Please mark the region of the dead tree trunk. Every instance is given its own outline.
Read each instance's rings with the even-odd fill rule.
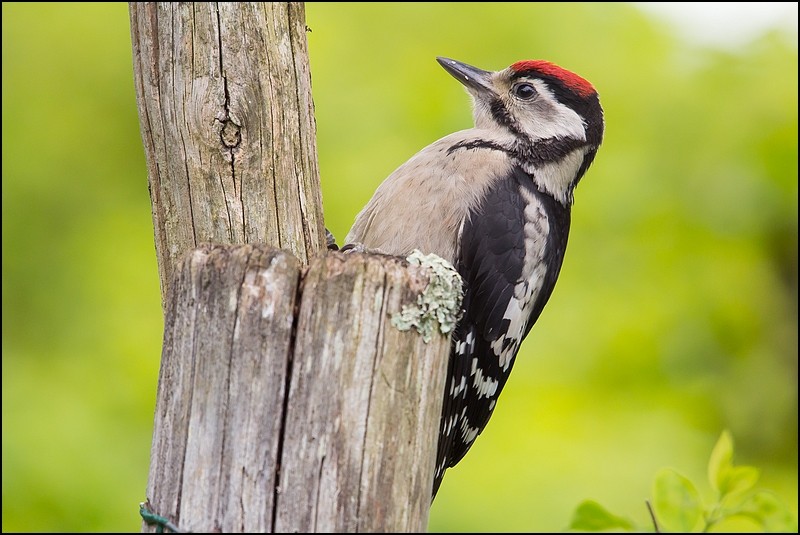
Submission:
[[[426,529],[449,338],[438,332],[428,344],[416,331],[400,331],[391,320],[406,305],[415,305],[429,282],[429,271],[393,257],[335,253],[324,255],[324,230],[318,178],[303,4],[292,3],[130,3],[138,108],[148,167],[159,268],[164,299],[165,329],[147,493],[152,511],[189,531],[420,531]],[[457,298],[461,288],[448,285]]]

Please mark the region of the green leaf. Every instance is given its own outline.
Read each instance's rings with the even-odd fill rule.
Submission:
[[[578,506],[573,516],[569,529],[581,531],[600,531],[612,529],[619,529],[631,531],[634,529],[633,523],[629,520],[623,517],[617,516],[611,513],[598,503],[591,500],[586,500]]]
[[[693,530],[702,519],[702,504],[698,493],[694,485],[687,479],[673,470],[663,468],[656,476],[653,493],[656,516],[661,528],[669,531],[688,532]]]
[[[721,486],[732,466],[733,450],[733,441],[729,431],[724,430],[713,449],[708,466],[708,476],[709,482],[713,489],[721,493]]]
[[[741,494],[752,489],[755,485],[759,477],[759,470],[751,466],[733,466],[726,472],[726,476],[722,479],[719,490],[720,494],[720,499],[737,494]]]
[[[796,532],[798,527],[796,518],[788,507],[773,493],[769,491],[760,491],[747,499],[742,505],[738,512],[739,514],[749,516],[761,524],[766,532]]]

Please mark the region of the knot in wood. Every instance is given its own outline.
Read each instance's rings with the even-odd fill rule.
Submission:
[[[240,126],[231,120],[227,119],[223,122],[223,126],[221,132],[221,140],[225,147],[230,148],[235,148],[240,144],[241,138]]]

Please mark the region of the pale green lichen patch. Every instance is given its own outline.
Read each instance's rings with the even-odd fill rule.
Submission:
[[[460,317],[462,296],[462,282],[460,276],[452,265],[442,258],[434,254],[425,255],[418,250],[414,250],[406,259],[410,264],[420,266],[427,271],[430,281],[424,291],[418,296],[415,304],[403,306],[402,311],[392,315],[392,325],[402,331],[414,328],[423,336],[424,342],[428,343],[437,330],[443,334],[448,335],[455,327]]]

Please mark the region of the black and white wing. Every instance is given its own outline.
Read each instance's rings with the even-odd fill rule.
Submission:
[[[520,345],[541,312],[552,291],[562,264],[569,226],[569,209],[535,187],[531,177],[516,166],[508,175],[493,182],[479,204],[466,216],[459,238],[456,267],[463,279],[465,290],[463,303],[464,313],[454,334],[448,374],[451,383],[446,385],[434,485],[434,497],[447,467],[453,467],[466,453],[489,420],[500,393],[507,380]]]

